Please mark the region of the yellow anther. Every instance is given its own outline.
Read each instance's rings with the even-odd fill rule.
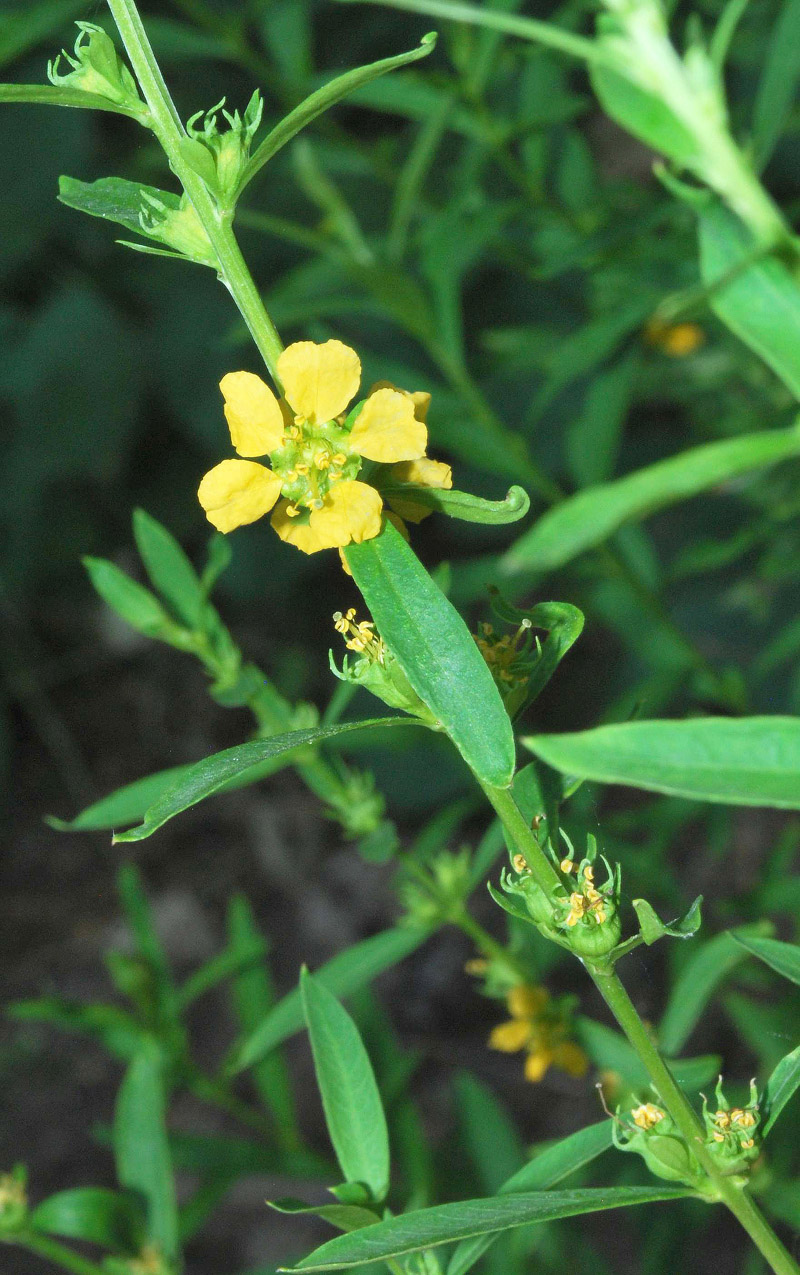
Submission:
[[[296,464],[296,470],[298,474],[305,475],[309,473],[310,469],[310,465],[304,462]]]
[[[530,870],[525,857],[520,853],[516,853],[512,859],[512,865],[515,871],[520,874],[529,872]]]
[[[560,862],[560,870],[565,874],[570,874],[574,868],[574,864],[572,860],[567,857]]]
[[[725,1140],[725,1135],[720,1132],[716,1132],[712,1135],[714,1141],[718,1143],[723,1143]]]
[[[298,517],[300,514],[300,510],[296,506],[292,505],[288,505],[285,510],[286,515],[291,518]]]
[[[606,910],[601,905],[600,907],[594,906],[593,910],[596,921],[599,925],[606,921]]]
[[[725,1110],[718,1110],[713,1117],[714,1123],[721,1128],[728,1128],[731,1122],[731,1113]]]
[[[664,1118],[664,1112],[654,1104],[650,1103],[645,1103],[632,1110],[631,1115],[634,1122],[641,1129],[648,1130],[652,1128]]]
[[[582,875],[585,881],[592,882],[594,879],[594,871],[592,865],[588,864],[584,866],[582,871]]]
[[[292,469],[287,472],[284,479],[288,482],[294,482],[298,476],[296,470]]]
[[[342,466],[347,462],[347,457],[343,452],[338,452],[333,455],[332,459],[332,463],[338,466]]]
[[[730,1119],[732,1123],[744,1128],[750,1128],[755,1126],[756,1120],[754,1115],[751,1111],[736,1108],[732,1110],[730,1114]]]
[[[752,1149],[755,1144],[754,1139],[750,1138],[748,1139],[742,1140],[741,1145],[742,1149]]]

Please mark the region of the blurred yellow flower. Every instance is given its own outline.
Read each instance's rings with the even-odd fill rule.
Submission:
[[[210,522],[223,533],[252,522],[274,509],[271,522],[278,535],[308,554],[376,537],[382,526],[383,500],[376,487],[357,478],[364,464],[393,466],[390,475],[395,482],[444,487],[453,486],[449,467],[426,458],[427,436],[425,417],[430,397],[427,393],[409,393],[384,382],[374,385],[365,400],[347,415],[347,409],[358,390],[362,367],[355,351],[335,339],[320,344],[309,341],[293,343],[279,355],[277,370],[285,395],[279,400],[259,376],[243,371],[228,373],[221,381],[225,414],[234,448],[242,460],[223,460],[203,477],[197,494]],[[407,516],[416,522],[428,512],[408,501]],[[270,468],[249,458],[269,456]],[[386,498],[393,507],[403,499]]]
[[[686,357],[697,351],[706,341],[705,331],[697,324],[686,322],[667,324],[658,319],[654,318],[645,326],[644,335],[646,342],[668,356],[676,358]]]
[[[551,1065],[577,1077],[585,1075],[589,1064],[585,1052],[573,1041],[568,1039],[569,1022],[544,987],[521,984],[511,989],[507,996],[507,1006],[512,1018],[493,1029],[488,1042],[490,1047],[505,1052],[526,1051],[525,1078],[534,1083],[540,1081]]]

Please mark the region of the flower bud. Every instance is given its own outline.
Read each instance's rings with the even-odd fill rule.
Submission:
[[[233,200],[249,158],[253,138],[260,125],[263,111],[263,101],[257,89],[252,96],[242,117],[237,110],[232,114],[222,109],[225,99],[206,112],[200,111],[187,121],[188,142],[184,143],[184,156],[212,190],[227,204]],[[218,128],[217,116],[220,110],[229,127],[223,131]],[[202,119],[202,128],[196,123]]]
[[[134,114],[143,115],[147,108],[140,98],[136,81],[128,68],[120,58],[112,40],[100,26],[80,20],[77,24],[79,32],[74,48],[74,57],[64,51],[48,64],[47,72],[49,81],[56,86],[73,88],[105,98],[127,108]],[[59,73],[59,63],[62,57],[72,69],[64,75]]]

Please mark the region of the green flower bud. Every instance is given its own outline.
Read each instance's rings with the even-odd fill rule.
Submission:
[[[129,69],[120,58],[112,40],[100,26],[80,20],[77,24],[79,32],[74,48],[74,57],[64,51],[48,63],[47,74],[51,83],[57,86],[73,88],[103,97],[125,107],[133,113],[142,116],[148,110],[139,95],[137,84]],[[65,74],[59,74],[59,64],[62,57],[72,69]]]
[[[351,609],[344,615],[338,611],[333,616],[336,630],[345,638],[347,648],[357,654],[352,662],[348,656],[344,657],[342,669],[338,670],[331,651],[330,667],[336,677],[353,685],[362,686],[390,706],[399,708],[432,727],[438,729],[436,719],[413,689],[400,665],[374,630],[373,624],[369,621],[355,622],[355,609]]]
[[[681,1136],[668,1113],[654,1103],[647,1102],[639,1105],[630,1112],[633,1124],[623,1124],[617,1113],[612,1128],[612,1137],[618,1150],[635,1152],[642,1157],[651,1173],[664,1180],[684,1182],[690,1185],[697,1185],[704,1175],[695,1157]]]
[[[215,253],[207,234],[192,204],[186,195],[182,196],[177,207],[168,206],[163,201],[143,190],[142,194],[143,206],[139,217],[142,233],[156,240],[190,260],[216,269],[218,264]]]
[[[260,94],[256,89],[242,117],[237,110],[232,114],[222,109],[225,98],[207,112],[200,111],[187,121],[187,130],[190,140],[184,143],[184,156],[212,190],[227,204],[233,200],[249,158],[253,138],[261,123],[263,104]],[[220,111],[228,125],[227,130],[219,131],[216,117]],[[202,119],[202,128],[196,123]]]
[[[715,1091],[716,1109],[710,1112],[705,1094],[703,1097],[703,1117],[706,1128],[706,1147],[726,1175],[746,1174],[761,1152],[761,1141],[759,1129],[761,1117],[755,1080],[750,1081],[750,1099],[746,1107],[731,1107],[725,1098],[722,1088],[722,1077],[719,1077]]]

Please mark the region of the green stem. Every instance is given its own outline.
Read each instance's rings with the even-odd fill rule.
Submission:
[[[713,1185],[718,1199],[736,1216],[776,1275],[800,1275],[800,1268],[782,1244],[746,1190],[721,1173],[704,1144],[705,1132],[702,1123],[656,1048],[642,1020],[611,964],[596,965],[584,960],[587,971],[649,1075],[660,1099]],[[559,878],[508,791],[481,785],[504,824],[512,842],[523,855],[538,883],[549,893]]]
[[[493,938],[466,910],[465,910],[451,918],[452,922],[468,936],[483,955],[495,962],[506,967],[521,983],[530,982],[531,971],[511,953]]]
[[[48,1236],[27,1232],[15,1238],[15,1242],[21,1247],[58,1265],[74,1275],[105,1275],[101,1266],[89,1260]]]
[[[152,129],[165,152],[171,168],[183,186],[214,249],[220,278],[231,294],[276,384],[280,388],[276,362],[284,346],[265,308],[242,255],[231,225],[232,211],[220,209],[203,181],[185,159],[186,134],[157,63],[134,0],[107,0],[152,116]]]

